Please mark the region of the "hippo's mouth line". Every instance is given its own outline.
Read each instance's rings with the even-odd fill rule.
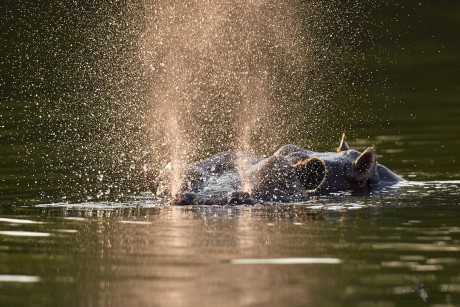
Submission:
[[[199,194],[187,192],[186,193],[176,194],[172,199],[170,203],[173,205],[185,206],[188,205],[253,205],[257,202],[255,200],[249,193],[240,191],[234,191],[218,195],[208,194]]]

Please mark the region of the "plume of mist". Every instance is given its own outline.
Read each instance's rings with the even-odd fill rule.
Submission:
[[[154,148],[157,165],[164,165],[164,161],[173,162],[173,169],[180,173],[180,165],[222,150],[235,149],[267,153],[275,149],[293,133],[292,121],[287,120],[290,116],[290,100],[296,96],[300,96],[311,57],[305,43],[308,35],[303,26],[301,11],[296,1],[279,2],[274,0],[192,1],[163,1],[159,0],[146,6],[147,28],[142,38],[142,56],[150,83],[148,118],[148,129]],[[180,179],[180,174],[175,174],[173,182]]]
[[[159,170],[169,163],[174,171],[174,190],[179,189],[182,165],[221,151],[233,149],[270,154],[282,144],[317,145],[336,136],[359,118],[361,109],[356,105],[369,106],[358,82],[364,61],[363,41],[370,37],[366,26],[374,4],[368,1],[276,0],[190,0],[150,0],[104,1],[93,2],[59,1],[47,6],[21,1],[13,8],[6,8],[3,18],[10,22],[4,33],[15,42],[5,46],[4,71],[15,70],[16,74],[4,79],[1,95],[7,90],[27,99],[24,120],[14,125],[29,127],[24,150],[28,167],[34,170],[37,185],[52,186],[62,189],[59,195],[75,195],[79,198],[100,198],[143,190],[152,182]],[[238,161],[242,169],[246,161]]]

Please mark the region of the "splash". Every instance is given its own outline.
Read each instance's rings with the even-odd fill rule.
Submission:
[[[299,3],[295,1],[281,2],[269,0],[254,1],[248,0],[218,1],[160,1],[147,5],[148,28],[143,37],[143,57],[150,84],[149,132],[153,143],[158,144],[155,148],[159,166],[169,162],[173,171],[171,189],[173,194],[179,191],[181,178],[181,165],[221,150],[234,149],[267,153],[273,150],[284,141],[284,136],[292,134],[294,128],[285,121],[289,116],[288,97],[301,91],[300,76],[304,75],[308,68],[309,51],[304,44],[306,32],[299,14]],[[245,161],[236,161],[242,170]]]
[[[5,72],[12,72],[1,92],[12,96],[0,106],[5,130],[26,131],[24,135],[6,136],[6,143],[26,142],[18,155],[12,147],[7,163],[15,163],[21,155],[20,164],[27,170],[35,173],[26,179],[11,177],[1,181],[13,192],[20,185],[27,190],[32,187],[35,195],[67,199],[114,199],[138,191],[145,191],[161,169],[169,163],[174,172],[171,189],[175,191],[180,189],[183,165],[221,151],[232,149],[254,152],[260,155],[271,154],[282,143],[295,143],[306,147],[334,140],[338,131],[348,130],[348,123],[359,115],[354,103],[363,101],[353,90],[358,83],[353,74],[363,62],[360,42],[366,35],[366,27],[372,1],[358,2],[301,0],[243,0],[217,1],[141,0],[115,1],[103,0],[89,3],[69,1],[53,8],[30,2],[20,2],[16,12],[7,10],[1,18],[7,20],[6,37],[14,40],[5,46]],[[236,162],[244,169],[245,160]]]

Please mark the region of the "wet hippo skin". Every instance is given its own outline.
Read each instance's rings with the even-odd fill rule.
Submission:
[[[253,204],[259,201],[292,202],[307,201],[312,195],[324,195],[332,192],[347,191],[368,191],[387,185],[403,181],[403,179],[376,161],[377,155],[375,149],[371,147],[361,152],[348,148],[344,134],[336,152],[315,152],[290,144],[283,146],[270,157],[265,158],[249,153],[234,151],[228,151],[220,153],[198,162],[180,167],[179,186],[178,191],[171,195],[171,189],[173,176],[171,167],[166,167],[158,178],[158,183],[157,195],[173,197],[172,203],[178,205],[200,204],[204,205]]]

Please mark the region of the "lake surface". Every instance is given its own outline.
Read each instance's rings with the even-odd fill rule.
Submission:
[[[362,93],[371,103],[361,106],[364,119],[345,125],[339,124],[317,140],[317,150],[330,150],[337,145],[342,130],[347,127],[350,147],[362,150],[369,146],[376,146],[378,161],[410,181],[365,195],[344,193],[313,198],[308,202],[288,205],[267,203],[250,206],[206,207],[173,207],[158,202],[123,172],[113,172],[109,175],[124,182],[127,188],[112,187],[117,193],[100,194],[91,190],[102,178],[97,174],[78,169],[85,161],[86,154],[78,142],[94,132],[91,128],[81,138],[67,143],[58,142],[50,132],[55,127],[72,127],[74,113],[60,119],[67,125],[47,119],[47,110],[64,101],[72,105],[80,97],[78,92],[57,101],[33,94],[17,97],[3,87],[0,116],[0,306],[388,306],[460,306],[460,69],[460,6],[449,1],[406,1],[391,6],[375,17],[389,34],[375,37],[380,48],[367,51],[381,60],[368,63],[368,70],[379,76],[383,83],[366,83]],[[37,77],[23,65],[19,70],[6,70],[4,74],[17,81]],[[16,45],[12,43],[5,58],[10,59]],[[74,148],[75,155],[67,155]]]
[[[299,306],[311,305],[326,306],[388,306],[457,305],[460,299],[460,207],[459,195],[460,181],[405,184],[368,196],[339,195],[319,198],[303,204],[214,207],[180,207],[162,206],[145,199],[122,203],[47,204],[36,206],[1,207],[0,236],[2,261],[0,268],[0,295],[3,306],[158,306],[256,306],[260,305]]]

